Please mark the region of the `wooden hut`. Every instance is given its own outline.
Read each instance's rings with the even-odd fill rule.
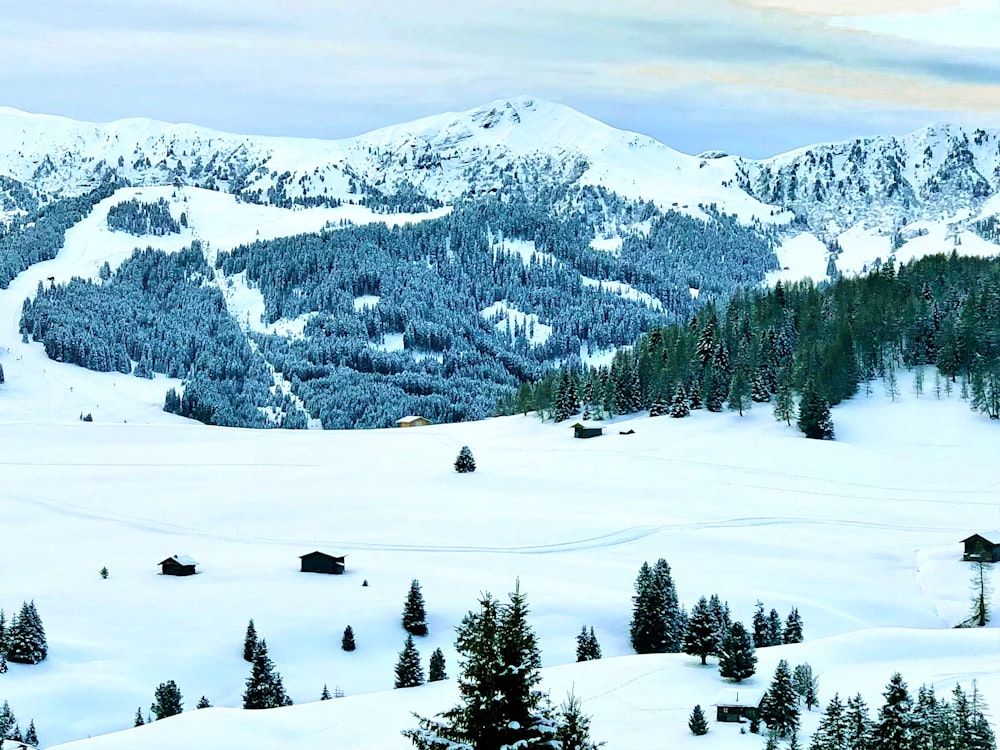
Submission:
[[[345,567],[345,556],[334,556],[319,551],[315,551],[310,553],[300,556],[301,564],[301,572],[307,572],[329,574],[343,574]]]
[[[163,560],[160,564],[162,575],[183,576],[192,575],[196,573],[195,567],[198,563],[193,559],[186,555],[175,555]]]
[[[992,541],[983,534],[977,533],[962,540],[964,546],[963,561],[980,561],[991,563],[1000,561],[1000,544]],[[1000,539],[1000,533],[994,532],[985,532],[994,539]]]
[[[714,704],[717,710],[716,717],[717,722],[738,723],[745,719],[752,720],[759,717],[760,707],[766,691],[759,688],[742,688],[728,688],[721,691]]]
[[[570,426],[574,431],[574,438],[586,439],[603,435],[603,426],[584,422],[577,422]]]
[[[405,427],[403,428],[413,427],[426,426],[431,424],[430,420],[422,416],[416,415],[409,415],[396,421],[398,427]]]

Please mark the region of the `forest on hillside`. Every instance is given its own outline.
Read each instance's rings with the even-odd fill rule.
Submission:
[[[891,260],[867,275],[817,284],[808,280],[754,292],[739,291],[724,305],[708,303],[684,323],[660,327],[642,336],[633,348],[619,352],[609,367],[590,368],[568,367],[553,371],[535,383],[522,383],[515,397],[499,406],[503,414],[539,410],[545,417],[561,420],[582,412],[585,417],[602,418],[649,409],[652,415],[686,416],[691,409],[746,411],[755,405],[770,404],[779,420],[799,419],[801,428],[810,432],[793,400],[828,417],[828,409],[881,379],[890,398],[900,395],[896,372],[902,367],[915,370],[914,389],[959,389],[973,409],[1000,419],[1000,258],[960,257],[954,254],[929,256],[897,268]],[[934,383],[924,383],[925,365],[936,368]],[[831,432],[810,437],[833,437]]]

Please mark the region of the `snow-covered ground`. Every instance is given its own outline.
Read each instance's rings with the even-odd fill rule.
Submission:
[[[686,656],[628,657],[627,633],[633,579],[643,560],[669,559],[684,603],[715,592],[730,603],[735,617],[749,621],[756,598],[784,613],[796,605],[806,621],[806,644],[762,651],[757,684],[765,684],[778,658],[810,662],[820,677],[821,697],[861,690],[873,705],[892,671],[899,669],[912,685],[931,681],[943,688],[975,677],[991,706],[1000,706],[1000,642],[995,631],[951,630],[966,609],[967,577],[959,541],[971,532],[998,527],[997,426],[971,412],[954,395],[937,400],[930,379],[918,400],[902,382],[903,398],[892,404],[879,389],[833,410],[838,442],[807,442],[759,407],[744,417],[698,413],[686,420],[635,418],[610,425],[601,439],[575,441],[564,424],[544,424],[529,416],[406,430],[288,433],[208,428],[163,415],[160,425],[64,422],[58,402],[21,422],[9,383],[0,392],[0,448],[4,457],[5,539],[0,551],[0,604],[9,612],[33,598],[48,630],[51,656],[39,667],[12,666],[0,686],[20,719],[34,718],[46,745],[128,728],[137,706],[148,707],[157,683],[176,680],[189,710],[203,693],[220,709],[191,713],[141,730],[94,738],[73,747],[152,749],[211,742],[212,747],[407,747],[397,730],[413,724],[409,712],[443,710],[455,700],[453,684],[391,692],[392,670],[404,636],[398,617],[411,578],[422,581],[432,634],[418,642],[424,657],[440,645],[454,674],[453,628],[484,589],[502,597],[519,580],[529,597],[546,667],[545,684],[559,699],[572,685],[610,749],[672,746],[757,747],[734,728],[715,725],[706,743],[690,737],[684,723],[693,703],[709,705],[724,683]],[[243,631],[252,616],[297,704],[316,701],[323,684],[342,687],[348,698],[261,713],[236,711],[249,667],[240,657]],[[298,573],[298,556],[314,549],[348,555],[348,574],[335,578]],[[608,660],[573,666],[576,633],[582,624],[593,625]],[[200,575],[185,580],[158,576],[157,562],[178,552],[200,560]],[[450,462],[467,443],[480,467],[473,475],[456,475]],[[355,629],[358,651],[340,651],[340,636],[347,623]],[[88,372],[92,389],[115,389],[105,378]]]

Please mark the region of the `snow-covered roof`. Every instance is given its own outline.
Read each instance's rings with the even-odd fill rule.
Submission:
[[[977,537],[979,537],[991,543],[996,544],[1000,541],[1000,531],[991,529],[977,532],[960,541],[963,543]]]
[[[404,417],[397,420],[397,424],[406,424],[411,423],[422,420],[427,422],[431,421],[422,416],[416,415],[409,415]]]
[[[160,565],[172,561],[183,566],[194,566],[198,564],[194,559],[186,555],[173,555],[160,563]]]
[[[713,705],[718,706],[758,707],[766,691],[760,688],[728,688],[722,690],[717,697]]]

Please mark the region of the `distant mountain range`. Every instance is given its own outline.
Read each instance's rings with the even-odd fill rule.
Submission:
[[[1000,236],[1000,133],[937,125],[903,137],[876,137],[806,148],[760,161],[713,152],[687,156],[643,135],[620,131],[564,106],[522,97],[397,125],[339,141],[243,136],[140,119],[94,124],[0,108],[0,218],[6,223],[0,261],[6,279],[57,251],[64,230],[97,204],[103,215],[127,197],[143,202],[135,187],[166,186],[169,207],[128,209],[133,232],[139,218],[160,215],[185,226],[177,241],[200,240],[208,266],[195,268],[191,257],[136,260],[105,284],[48,295],[45,314],[32,317],[30,334],[45,335],[48,355],[88,367],[170,373],[217,406],[170,401],[183,414],[231,425],[305,421],[296,403],[327,427],[386,426],[404,413],[422,413],[443,421],[485,416],[522,381],[557,363],[601,363],[655,325],[684,318],[708,300],[724,301],[736,288],[771,281],[861,271],[894,256],[900,261],[938,251],[995,254]],[[205,190],[229,196],[223,210],[258,204],[288,211],[330,211],[325,230],[285,239],[266,229],[260,241],[238,246],[219,241],[206,218]],[[186,311],[227,307],[248,338],[237,354],[229,350],[240,336],[209,334],[212,356],[185,341]],[[115,287],[114,309],[172,321],[172,333],[136,334],[99,315],[112,305],[108,284],[128,279]],[[410,222],[396,231],[359,225],[350,205]],[[260,322],[234,307],[234,288],[256,295],[264,312]],[[218,363],[228,360],[259,376],[261,382],[220,384],[233,374]],[[193,287],[179,296],[146,280],[154,272]],[[272,370],[282,376],[288,393],[277,400],[266,396]],[[167,233],[166,225],[150,228],[150,236]],[[139,230],[134,245],[149,244]]]

